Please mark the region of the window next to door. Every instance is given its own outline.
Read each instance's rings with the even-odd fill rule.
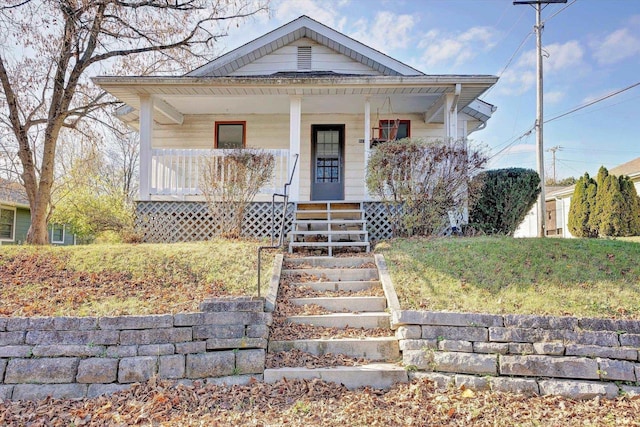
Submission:
[[[246,121],[217,121],[215,124],[215,137],[214,147],[221,149],[231,149],[244,148],[246,145]]]
[[[379,138],[382,140],[387,140],[391,129],[394,125],[395,120],[391,119],[379,120]],[[395,139],[397,140],[410,137],[410,120],[399,120],[399,125],[397,133]]]

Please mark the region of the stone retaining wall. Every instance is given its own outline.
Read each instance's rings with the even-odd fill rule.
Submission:
[[[394,311],[392,323],[396,331],[405,364],[416,376],[427,376],[442,385],[454,384],[481,389],[488,388],[537,394],[554,394],[577,398],[601,396],[612,398],[621,393],[640,393],[640,321],[521,315],[499,315],[409,311]]]
[[[264,299],[247,298],[205,300],[200,306],[201,312],[166,315],[103,317],[0,318],[0,399],[39,399],[49,396],[57,398],[72,398],[91,397],[124,389],[133,383],[146,381],[154,376],[188,383],[194,380],[226,384],[247,383],[251,378],[262,379],[268,336],[272,315],[264,312]]]

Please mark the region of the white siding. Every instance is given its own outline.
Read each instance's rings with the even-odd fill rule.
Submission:
[[[247,115],[195,115],[185,116],[183,125],[167,125],[155,124],[152,148],[212,148],[214,144],[214,125],[216,121],[246,121],[246,143],[248,147],[257,147],[273,149],[289,149],[289,116],[285,114],[270,115],[251,114]],[[300,169],[300,200],[310,200],[311,158],[311,126],[318,124],[334,124],[345,125],[345,200],[359,201],[364,199],[365,172],[364,167],[364,144],[358,142],[364,138],[364,114],[304,114],[304,102],[301,120],[301,155],[298,165]],[[400,118],[410,120],[411,136],[439,140],[443,139],[443,125],[435,123],[425,124],[423,114],[400,114],[393,117],[372,113],[371,126],[376,127],[379,120]],[[371,137],[378,137],[374,130]]]
[[[354,60],[327,47],[307,38],[302,38],[254,61],[241,67],[228,75],[235,76],[268,75],[278,72],[285,72],[298,71],[297,60],[298,46],[312,46],[311,62],[313,71],[333,71],[337,73],[354,74],[381,75],[381,73],[368,66]]]

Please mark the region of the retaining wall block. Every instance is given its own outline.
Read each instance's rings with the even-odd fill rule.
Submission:
[[[26,358],[31,356],[33,352],[33,347],[26,345],[9,345],[5,346],[0,346],[0,358]],[[1,380],[1,374],[0,377]]]
[[[2,332],[6,331],[7,318],[0,318],[0,332]]]
[[[174,344],[170,343],[164,344],[151,344],[139,345],[136,353],[140,356],[157,356],[175,354],[175,349]]]
[[[264,298],[244,297],[237,297],[235,298],[219,298],[207,299],[200,304],[200,310],[204,312],[244,312],[248,311],[255,312],[262,312],[264,309],[264,305],[265,301]]]
[[[12,398],[12,394],[14,386],[12,385],[4,385],[0,384],[0,401],[5,400],[9,400]]]
[[[193,340],[214,338],[223,339],[242,338],[245,334],[245,325],[202,325],[193,327]]]
[[[89,384],[87,391],[86,398],[93,398],[104,395],[110,395],[117,392],[129,389],[132,386],[129,384],[122,384],[113,383],[109,384]]]
[[[438,344],[437,339],[424,340],[422,339],[407,339],[405,340],[399,340],[399,348],[401,351],[412,350],[416,350],[431,349],[435,350],[438,348]]]
[[[261,348],[267,349],[268,342],[266,339],[258,338],[244,338],[222,339],[213,338],[206,341],[206,346],[207,350],[239,349]]]
[[[400,326],[396,329],[395,334],[397,339],[400,340],[414,339],[418,339],[422,337],[422,328],[418,325],[406,325],[404,326]]]
[[[419,349],[417,350],[406,350],[402,352],[403,362],[403,366],[414,366],[420,370],[424,370],[433,371],[435,366],[433,360],[433,356],[436,351],[423,349]]]
[[[236,353],[235,366],[238,374],[261,374],[264,372],[266,353],[264,349],[252,349],[250,350],[241,350]]]
[[[434,372],[420,372],[410,371],[408,374],[410,382],[416,379],[426,379],[434,383],[438,389],[445,389],[451,385],[455,382],[453,375],[445,374]]]
[[[397,324],[407,324],[445,326],[465,326],[488,327],[496,327],[503,326],[503,317],[499,315],[471,313],[460,313],[438,312],[404,310],[402,311],[394,311],[392,323]]]
[[[512,328],[489,328],[489,341],[496,342],[521,343],[528,343],[564,340],[564,335],[563,331],[555,330],[538,329]]]
[[[534,353],[534,349],[532,344],[530,343],[509,343],[507,344],[508,348],[508,353],[510,354],[529,355]]]
[[[591,399],[597,397],[605,397],[611,399],[615,398],[618,394],[618,387],[612,383],[583,381],[555,380],[539,380],[540,394],[545,395],[557,395],[575,399]]]
[[[90,358],[88,359],[84,359],[79,362],[76,380],[79,383],[110,383],[116,381],[118,369],[118,359],[102,358]]]
[[[529,395],[536,395],[540,393],[539,387],[537,381],[533,379],[502,377],[492,377],[490,380],[491,390],[512,393],[517,393]]]
[[[633,360],[637,360],[638,356],[638,350],[633,348],[617,347],[606,347],[590,345],[568,344],[565,350],[565,355],[570,356],[602,357],[612,359]]]
[[[470,341],[450,340],[444,340],[438,341],[438,350],[443,351],[462,352],[466,352],[470,353],[473,352],[473,345]]]
[[[637,386],[623,385],[620,387],[620,391],[630,396],[640,396],[640,387]],[[1,395],[1,390],[0,393]]]
[[[562,342],[544,342],[540,343],[533,343],[533,349],[536,354],[547,355],[552,355],[561,356],[565,354],[565,347]]]
[[[126,316],[104,317],[100,317],[98,321],[99,328],[105,330],[152,329],[173,327],[173,315],[145,315],[143,316]]]
[[[569,330],[576,330],[578,327],[578,319],[571,317],[539,316],[532,315],[504,315],[504,326],[507,327],[523,328],[528,329],[546,329]]]
[[[204,319],[201,325],[217,325],[221,326],[240,325],[264,324],[269,325],[272,323],[272,313],[256,312],[207,312],[203,313]]]
[[[640,382],[640,364],[636,364],[635,367],[635,373],[637,381]]]
[[[619,337],[620,344],[623,346],[633,347],[640,348],[640,334],[621,334]]]
[[[25,343],[25,331],[13,331],[11,332],[0,332],[0,346],[13,345],[20,345]]]
[[[120,344],[125,345],[161,344],[170,343],[192,341],[192,328],[188,327],[181,327],[179,328],[168,328],[137,330],[123,330],[120,334]]]
[[[12,396],[12,400],[42,400],[49,396],[56,399],[77,399],[85,397],[87,392],[88,387],[86,384],[70,383],[68,384],[19,384],[15,385]]]
[[[117,345],[115,346],[110,346],[106,348],[106,357],[116,358],[133,357],[137,355],[137,345]]]
[[[232,386],[236,385],[245,386],[251,384],[253,380],[263,382],[263,375],[256,374],[252,375],[236,375],[223,377],[213,378],[206,378],[206,384],[221,386]]]
[[[470,341],[488,341],[488,332],[486,328],[480,327],[467,327],[445,326],[422,326],[422,339],[431,339],[435,338],[440,339]]]
[[[227,376],[232,375],[235,367],[235,353],[232,351],[220,351],[197,354],[188,354],[186,357],[186,377],[193,379]]]
[[[181,354],[194,353],[202,353],[206,352],[206,341],[190,341],[192,342],[175,343],[175,353]]]
[[[27,332],[25,340],[26,344],[43,345],[113,345],[118,344],[120,333],[119,331],[88,330],[86,331],[31,331]]]
[[[174,320],[173,326],[191,326],[200,325],[204,323],[205,316],[204,313],[198,312],[192,313],[178,313],[173,316],[173,322]]]
[[[509,345],[506,343],[481,342],[474,342],[473,345],[473,352],[477,353],[492,354],[507,354],[509,351]]]
[[[175,354],[171,355],[160,356],[159,359],[158,375],[160,378],[175,379],[183,378],[185,374],[185,356],[182,354]]]
[[[98,328],[98,317],[54,317],[54,330],[93,330]]]
[[[94,357],[106,353],[106,347],[102,345],[53,345],[37,345],[32,348],[32,355],[35,357]],[[0,348],[0,354],[2,351]]]
[[[4,379],[4,374],[7,363],[7,360],[5,359],[0,359],[0,382],[1,384],[3,377]]]
[[[156,374],[157,358],[152,356],[139,356],[137,357],[129,357],[120,359],[118,373],[118,382],[121,383],[145,382],[146,381]]]
[[[488,379],[485,377],[481,377],[469,375],[455,375],[454,378],[455,385],[459,388],[464,386],[466,388],[480,391],[483,390],[487,390],[490,388]]]
[[[444,352],[435,352],[433,355],[433,365],[435,371],[484,375],[497,375],[497,356],[495,355],[468,353]]]
[[[8,319],[6,327],[7,331],[22,331],[45,330],[54,330],[55,328],[54,323],[55,317],[34,317],[18,318],[14,317]]]
[[[635,364],[631,362],[618,360],[614,360],[603,358],[597,358],[596,360],[598,363],[600,378],[604,380],[616,380],[634,382],[636,381]]]
[[[7,319],[5,327],[6,331],[26,331],[29,327],[29,317],[11,317]]]
[[[603,331],[624,332],[632,334],[640,334],[640,321],[634,320],[614,319],[592,318],[579,318],[578,322],[580,329],[599,331]]]
[[[248,325],[245,333],[247,337],[252,338],[260,338],[267,339],[269,335],[269,326],[262,324],[264,325]]]
[[[566,337],[565,342],[570,343],[588,345],[606,346],[611,347],[619,347],[620,343],[617,332],[612,331],[579,331]]]
[[[33,383],[74,383],[79,359],[77,358],[42,358],[40,359],[12,359],[7,363],[4,383],[10,384]]]
[[[581,357],[560,357],[536,355],[521,356],[501,355],[499,361],[501,375],[512,376],[546,377],[559,378],[592,379],[599,379],[598,364],[595,360]]]

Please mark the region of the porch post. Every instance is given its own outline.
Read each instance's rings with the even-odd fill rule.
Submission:
[[[150,200],[151,180],[151,151],[153,131],[153,98],[148,94],[140,94],[140,123],[139,132],[140,140],[139,191],[139,198],[141,201]]]
[[[293,167],[295,156],[296,154],[300,155],[301,147],[301,110],[302,96],[290,96],[290,144],[289,148],[290,154],[290,167]],[[294,173],[290,190],[290,201],[300,201],[300,178],[301,158],[298,158],[298,164]]]
[[[444,115],[445,139],[456,141],[458,138],[458,112],[457,107],[458,101],[461,91],[461,84],[456,84],[454,93],[446,94]]]
[[[364,200],[369,200],[370,199],[366,183],[366,176],[369,160],[371,144],[371,135],[370,112],[370,98],[366,96],[364,107],[364,194]]]

